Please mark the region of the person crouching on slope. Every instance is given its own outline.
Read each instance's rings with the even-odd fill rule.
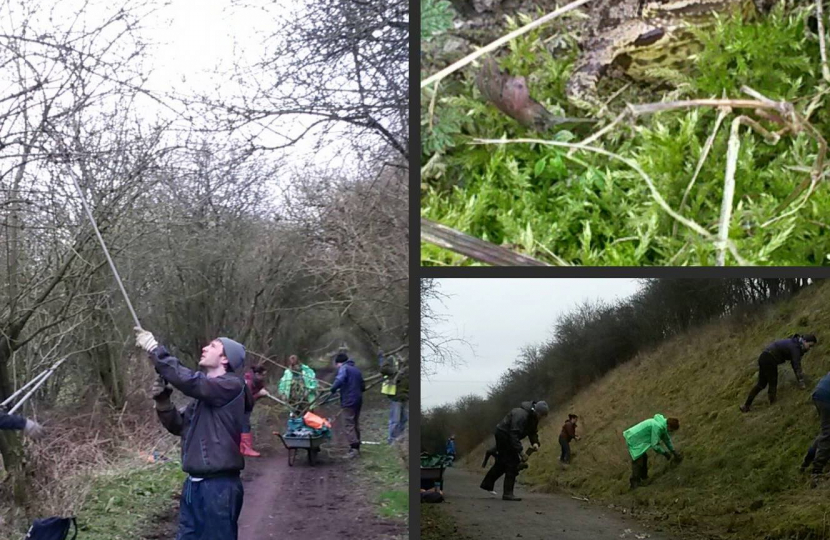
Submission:
[[[768,395],[771,406],[775,401],[777,393],[778,375],[778,365],[786,361],[790,361],[798,382],[800,390],[806,388],[803,372],[801,366],[801,358],[817,341],[816,336],[811,334],[801,335],[795,334],[789,338],[775,341],[766,347],[759,357],[758,361],[759,369],[758,382],[751,390],[744,404],[739,407],[742,413],[749,413],[753,400],[768,385]]]
[[[522,499],[514,496],[515,481],[519,471],[519,464],[528,460],[527,455],[522,447],[521,440],[526,437],[537,450],[540,445],[537,432],[539,420],[547,415],[549,411],[547,403],[543,401],[533,402],[522,402],[521,407],[512,409],[497,426],[495,432],[497,453],[495,463],[488,471],[480,486],[484,490],[494,494],[495,482],[503,475],[505,476],[502,499],[509,501],[519,501]]]
[[[827,373],[818,383],[812,395],[812,399],[820,418],[820,429],[800,468],[804,472],[812,463],[812,470],[811,487],[817,487],[822,476],[825,465],[830,461],[830,373]]]
[[[632,461],[632,474],[630,478],[630,486],[633,490],[648,478],[648,450],[652,449],[670,461],[673,456],[678,464],[682,460],[682,456],[674,449],[669,432],[673,432],[679,429],[679,420],[675,418],[666,419],[662,414],[656,414],[653,418],[645,420],[628,429],[623,433]],[[666,445],[667,451],[661,447],[661,442]]]
[[[184,366],[163,347],[158,344],[152,333],[136,328],[136,344],[149,353],[156,370],[167,382],[157,380],[153,388],[156,411],[161,422],[170,433],[182,436],[182,468],[189,475],[184,484],[180,501],[179,525],[176,540],[236,540],[238,536],[238,519],[243,503],[243,488],[239,475],[244,466],[244,459],[239,449],[245,413],[253,409],[253,396],[239,373],[245,361],[245,349],[240,343],[225,337],[216,338],[203,348],[199,365],[205,372],[195,372]],[[182,412],[176,409],[170,399],[171,385],[193,400]]]

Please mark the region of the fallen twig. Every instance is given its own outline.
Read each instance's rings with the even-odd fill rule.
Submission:
[[[728,240],[729,226],[731,221],[732,205],[734,197],[735,187],[735,181],[734,179],[740,147],[739,132],[742,116],[734,119],[731,126],[727,149],[726,166],[722,202],[718,230],[718,251],[716,264],[719,266],[725,266],[726,243]]]
[[[578,145],[585,146],[594,142],[612,129],[620,122],[629,115],[629,111],[626,110],[621,113],[610,123],[592,135],[584,139]],[[577,150],[573,147],[568,153],[569,157]]]
[[[474,237],[470,236],[446,226],[421,218],[421,239],[425,241],[485,263],[495,266],[549,266],[537,260]]]
[[[738,135],[738,131],[741,124],[748,126],[758,132],[774,145],[779,139],[778,135],[765,129],[757,122],[751,118],[741,115],[733,120],[727,149],[727,159],[724,183],[724,187],[718,233],[719,240],[723,243],[719,246],[717,265],[722,267],[725,263],[725,243],[728,239],[735,188],[735,183],[734,179],[740,147],[740,141]]]
[[[711,134],[707,139],[693,175],[685,191],[680,204],[678,210],[682,212],[686,205],[687,200],[705,161],[712,147],[721,124],[725,118],[732,110],[728,108],[721,108]],[[677,233],[677,222],[675,222],[672,234],[674,237]]]
[[[496,49],[514,39],[528,32],[565,13],[583,5],[591,0],[576,0],[508,34],[488,44],[463,58],[444,69],[422,81],[420,87],[424,88],[433,83],[442,79],[452,73],[472,62],[476,59]]]

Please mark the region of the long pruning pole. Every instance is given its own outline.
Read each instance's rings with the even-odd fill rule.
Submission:
[[[85,196],[77,180],[75,172],[70,169],[70,175],[73,183],[78,193],[80,199],[98,240],[117,283],[133,319],[135,326],[140,328],[141,324],[139,320],[128,295],[119,274],[97,225],[97,223],[90,209]],[[158,377],[161,382],[165,380],[160,374]]]
[[[46,369],[33,378],[27,383],[5,399],[1,404],[0,402],[0,407],[5,407],[14,401],[15,397],[24,391],[30,386],[36,383],[48,373],[50,369]]]
[[[33,380],[39,380],[30,391],[24,395],[24,396],[8,413],[12,414],[18,410],[39,387],[43,385],[46,381],[57,369],[62,363],[68,359],[68,356],[63,358],[55,364]],[[32,380],[27,385],[27,386],[31,384]]]
[[[89,207],[83,192],[76,178],[74,171],[70,171],[70,175],[74,184],[86,213],[90,221],[113,274],[130,312],[136,326],[141,328],[141,325],[115,265],[111,257],[97,225],[96,221]]]

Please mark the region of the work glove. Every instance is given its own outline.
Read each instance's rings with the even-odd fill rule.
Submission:
[[[520,454],[520,458],[521,462],[525,462],[528,461],[528,454],[523,451]]]
[[[158,347],[158,343],[154,337],[153,334],[148,331],[143,330],[141,327],[133,327],[136,334],[136,346],[141,348],[148,352],[152,352],[154,350]]]
[[[540,443],[534,443],[532,446],[533,449],[535,450],[539,450],[540,446],[541,446]]]
[[[28,437],[34,439],[39,438],[42,434],[43,430],[42,426],[33,420],[27,419],[25,425],[23,429],[23,434]]]
[[[673,454],[668,452],[666,453],[664,453],[663,456],[669,461],[671,461]]]
[[[155,378],[151,392],[152,397],[156,403],[155,404],[156,410],[162,412],[171,410],[173,407],[170,397],[172,393],[173,389],[166,381],[160,378]]]
[[[683,455],[679,452],[676,451],[674,454],[674,461],[676,464],[680,464],[683,460]]]
[[[160,378],[156,378],[153,384],[152,391],[152,397],[155,401],[164,402],[169,401],[172,393],[173,389],[167,382]]]

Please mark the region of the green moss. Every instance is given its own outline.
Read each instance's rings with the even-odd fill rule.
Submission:
[[[422,216],[497,244],[510,244],[523,252],[553,264],[555,255],[570,263],[588,265],[713,265],[716,254],[714,243],[673,220],[656,202],[642,178],[625,164],[594,153],[530,144],[492,145],[473,144],[474,140],[529,137],[566,141],[581,140],[592,132],[581,125],[542,134],[525,129],[482,100],[474,83],[476,67],[470,67],[440,85],[437,96],[433,87],[422,90]],[[830,203],[830,193],[820,185],[803,208],[782,219],[778,207],[805,178],[817,155],[817,144],[805,133],[784,135],[777,144],[769,144],[759,135],[742,126],[736,181],[737,187],[730,236],[744,260],[757,265],[825,265],[830,247],[830,223],[823,214]],[[791,100],[802,114],[821,88],[817,39],[804,26],[809,9],[779,10],[753,24],[734,19],[723,20],[699,34],[706,47],[696,58],[689,83],[671,92],[672,99],[720,97],[747,98],[740,89],[744,84],[771,98]],[[634,129],[620,127],[593,144],[603,149],[634,160],[648,173],[669,205],[714,234],[720,213],[728,134],[733,115],[727,117],[684,205],[680,205],[717,118],[717,110],[702,108],[640,117]],[[553,55],[543,44],[548,35],[538,30],[513,41],[499,63],[513,74],[527,76],[531,94],[555,114],[574,116],[583,114],[568,107],[563,90],[578,50],[574,43],[569,53]],[[422,262],[431,265],[475,264],[459,256],[422,243]],[[633,84],[614,104],[656,102],[665,92]],[[830,133],[830,109],[826,95],[819,99],[809,119],[820,133]],[[609,92],[620,83],[612,81],[603,84],[603,92]],[[763,121],[773,131],[782,126]],[[727,265],[738,262],[728,255]]]

